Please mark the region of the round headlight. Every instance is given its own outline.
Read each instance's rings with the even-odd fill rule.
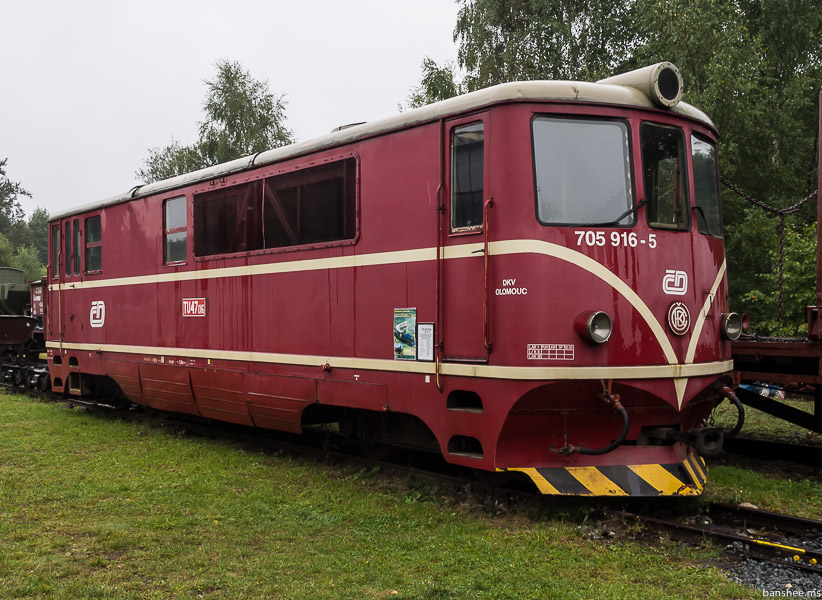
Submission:
[[[600,344],[606,342],[610,338],[612,331],[612,322],[610,316],[606,313],[602,311],[587,311],[580,314],[576,319],[574,324],[576,332],[584,339],[588,342],[594,344]]]
[[[721,330],[723,337],[729,340],[734,341],[739,338],[743,330],[743,322],[741,317],[736,313],[721,313]]]

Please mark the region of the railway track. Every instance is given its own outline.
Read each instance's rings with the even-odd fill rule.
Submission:
[[[751,558],[783,566],[789,566],[822,576],[822,521],[818,521],[750,508],[713,503],[708,505],[706,513],[684,520],[671,520],[620,510],[610,511],[612,515],[624,521],[643,524],[643,535],[667,534],[672,538],[690,543],[702,544],[708,541],[725,546],[725,554],[731,560],[738,561]]]

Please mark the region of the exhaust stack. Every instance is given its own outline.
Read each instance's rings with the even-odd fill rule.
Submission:
[[[596,83],[619,85],[635,88],[645,94],[657,105],[664,108],[670,108],[676,105],[680,100],[684,89],[682,77],[677,67],[669,62],[662,62],[650,66],[617,75],[599,81]]]

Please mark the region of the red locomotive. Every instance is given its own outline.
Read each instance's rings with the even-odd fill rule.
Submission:
[[[53,217],[51,222],[47,341],[52,388],[70,395],[112,394],[156,409],[293,432],[317,423],[338,423],[340,430],[366,442],[440,450],[447,461],[484,471],[525,471],[544,494],[671,495],[701,493],[706,468],[692,446],[713,447],[721,433],[703,426],[711,410],[730,391],[723,387],[731,368],[729,340],[739,334],[739,317],[728,311],[714,125],[704,113],[680,101],[682,81],[674,65],[663,63],[596,83],[543,81],[504,84],[154,184]]]

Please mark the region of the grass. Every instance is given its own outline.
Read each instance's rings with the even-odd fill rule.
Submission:
[[[710,465],[709,482],[704,494],[706,500],[735,504],[742,502],[749,502],[764,510],[769,510],[818,520],[822,520],[822,481],[817,473],[815,478],[810,472],[803,473],[797,470],[789,472],[770,466],[751,462],[742,467],[729,461],[724,461]]]
[[[710,474],[710,484],[706,490],[705,497],[713,500],[734,503],[744,501],[751,502],[761,508],[822,520],[822,477],[816,469],[776,462],[765,464],[739,459],[714,461]],[[745,406],[745,421],[740,435],[751,438],[802,444],[822,445],[822,435],[774,417],[754,408]],[[736,410],[729,402],[722,402],[714,412],[715,425],[734,426],[737,416]],[[813,401],[802,397],[788,397],[780,402],[806,412],[813,413]]]
[[[754,408],[745,406],[745,421],[741,432],[742,436],[758,439],[768,439],[793,443],[822,445],[822,434],[816,433],[772,416]],[[736,423],[737,413],[736,408],[727,401],[719,405],[714,412],[716,424],[732,427]],[[776,401],[798,409],[813,414],[813,400],[800,397],[789,397],[785,399]]]
[[[755,598],[762,593],[727,582],[722,573],[704,564],[713,552],[663,544],[652,547],[621,539],[590,540],[580,523],[596,504],[576,499],[555,500],[541,515],[491,513],[457,490],[444,492],[427,485],[244,448],[229,443],[178,435],[168,429],[104,419],[63,405],[37,402],[19,396],[0,396],[0,598],[385,598],[389,599],[526,598]],[[711,471],[717,486],[711,493],[721,497],[746,485],[735,467],[721,466]],[[773,481],[782,494],[822,497],[818,483],[796,488]]]

